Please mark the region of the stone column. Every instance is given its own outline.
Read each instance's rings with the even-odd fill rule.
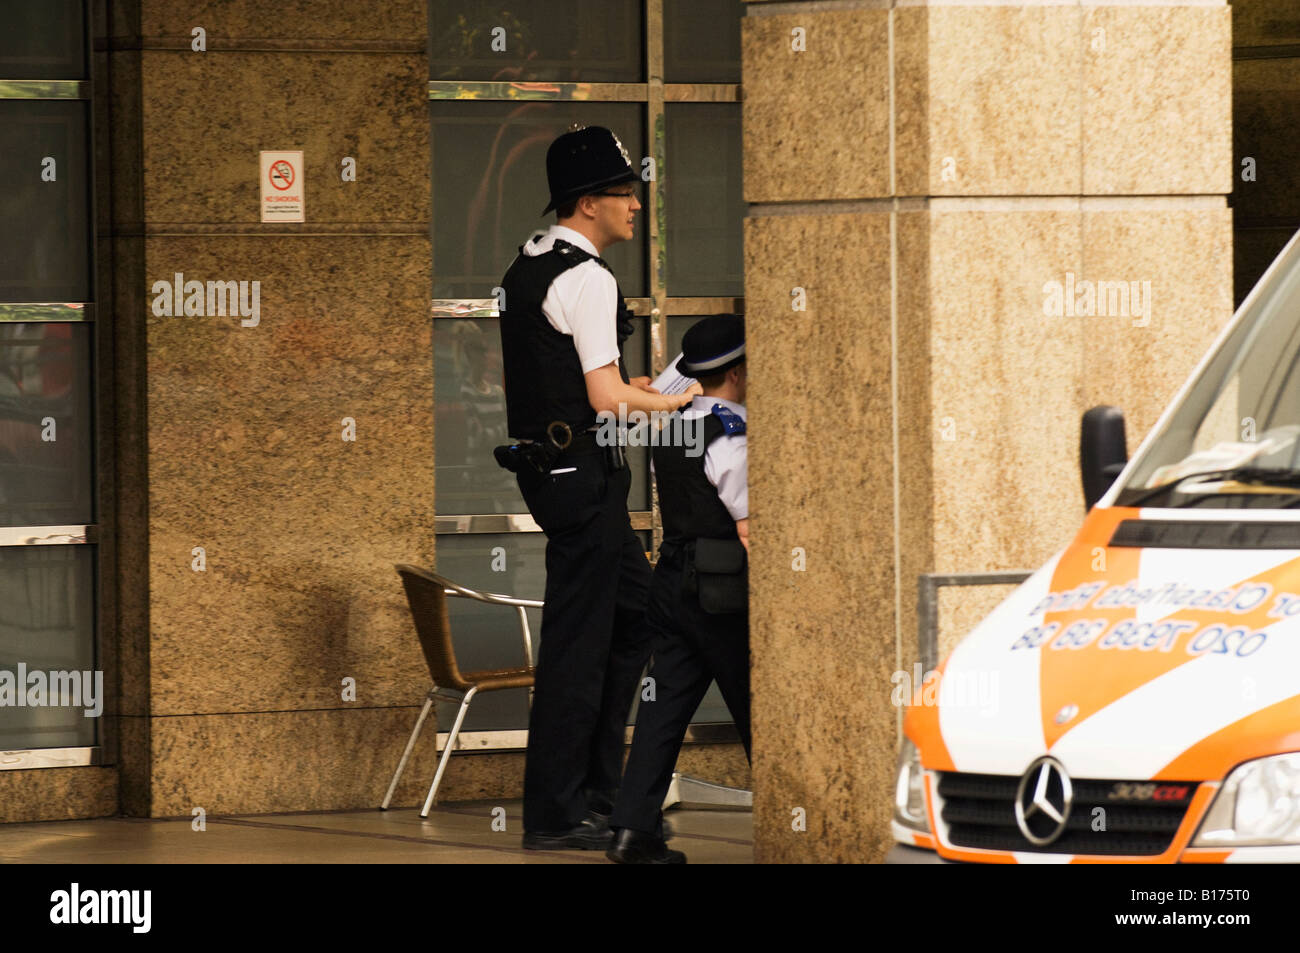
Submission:
[[[109,67],[114,88],[112,232],[120,268],[115,315],[119,358],[122,717],[120,727],[123,810],[155,816],[377,806],[429,684],[394,563],[432,564],[434,552],[433,370],[430,314],[430,197],[424,2],[276,4],[143,1],[115,7]],[[154,310],[154,282],[172,283],[177,272],[186,280],[247,282],[260,288],[256,325],[239,315],[165,316]],[[260,222],[259,149],[304,152],[305,224]],[[431,724],[396,801],[415,804],[433,775]],[[345,178],[345,157],[355,161],[355,181]]]
[[[1103,401],[1125,409],[1132,450],[1232,313],[1230,61],[1230,11],[1221,3],[959,5],[834,1],[749,4],[743,30],[747,312],[751,359],[751,494],[754,541],[751,583],[756,857],[758,861],[879,861],[888,848],[899,719],[890,675],[917,662],[915,606],[917,573],[1032,569],[1069,540],[1083,515],[1078,462],[1079,416]],[[966,591],[955,598],[968,609],[990,599]]]

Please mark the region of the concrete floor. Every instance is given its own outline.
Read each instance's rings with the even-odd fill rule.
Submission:
[[[526,851],[522,849],[522,802],[515,801],[438,804],[423,821],[415,808],[342,812],[207,817],[205,831],[193,831],[190,819],[163,820],[124,818],[0,825],[0,863],[115,864],[185,863],[208,864],[235,863],[427,863],[431,864],[522,863],[609,863],[599,851]],[[677,809],[666,814],[676,832],[670,846],[685,852],[690,863],[752,863],[752,814],[749,810]],[[493,831],[493,809],[504,807],[506,831]]]

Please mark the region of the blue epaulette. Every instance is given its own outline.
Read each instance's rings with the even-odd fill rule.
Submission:
[[[726,435],[741,435],[746,433],[746,420],[727,408],[720,403],[715,403],[710,411],[722,422]]]

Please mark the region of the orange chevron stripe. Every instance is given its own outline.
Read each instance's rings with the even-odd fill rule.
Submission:
[[[939,707],[935,705],[927,706],[916,703],[922,687],[918,685],[914,692],[913,703],[907,707],[904,718],[904,733],[918,748],[923,768],[941,771],[955,771],[955,766],[942,736],[939,719]],[[937,668],[940,681],[946,668],[947,658]]]
[[[1228,725],[1191,746],[1166,765],[1153,778],[1157,780],[1181,778],[1216,779],[1226,778],[1229,771],[1240,763],[1269,755],[1300,750],[1300,694],[1261,709]]]
[[[1040,683],[1041,715],[1048,749],[1089,716],[1163,674],[1195,658],[1186,652],[1187,643],[1202,626],[1230,619],[1233,625],[1260,629],[1277,621],[1266,614],[1275,602],[1271,595],[1248,612],[1238,614],[1215,608],[1180,608],[1156,621],[1192,623],[1176,640],[1170,650],[1141,651],[1098,648],[1100,638],[1081,649],[1050,650],[1046,641],[1040,651]],[[1110,519],[1094,519],[1099,511],[1093,510],[1071,549],[1064,554],[1053,578],[1052,592],[1065,592],[1083,583],[1104,579],[1107,585],[1120,584],[1138,577],[1140,549],[1124,547],[1106,550],[1106,573],[1092,572],[1093,547],[1104,547],[1119,520],[1136,517],[1138,510],[1117,508],[1108,511]],[[1300,557],[1295,557],[1258,574],[1229,583],[1220,588],[1256,583],[1272,585],[1274,593],[1293,587],[1300,572]],[[1133,608],[1087,609],[1045,613],[1045,622],[1058,621],[1062,630],[1079,619],[1106,619],[1108,625],[1137,616]],[[1077,705],[1080,713],[1065,726],[1055,725],[1055,713],[1069,702]],[[1219,775],[1195,774],[1178,777],[1212,778]]]
[[[1081,655],[1091,649],[1051,651],[1049,640],[1040,649],[1040,713],[1045,741],[1049,750],[1066,731],[1115,698],[1106,683],[1105,673],[1085,673],[1080,669]],[[1139,511],[1131,508],[1094,509],[1088,515],[1075,541],[1062,556],[1054,572],[1049,592],[1064,592],[1086,583],[1101,582],[1107,586],[1114,581],[1136,578],[1141,550],[1136,548],[1108,549],[1109,541],[1120,521],[1137,517]],[[1044,614],[1044,624],[1059,622],[1061,632],[1078,619],[1107,619],[1107,626],[1132,616],[1133,610],[1121,607],[1112,609],[1048,612]],[[1055,724],[1055,714],[1069,702],[1079,706],[1079,714],[1065,726]],[[1105,571],[1093,570],[1097,549],[1103,551]],[[1151,659],[1151,653],[1142,653],[1146,659],[1124,659],[1123,662],[1160,661]],[[1111,661],[1112,653],[1100,660],[1103,664]],[[1145,682],[1149,676],[1142,676],[1137,683]]]

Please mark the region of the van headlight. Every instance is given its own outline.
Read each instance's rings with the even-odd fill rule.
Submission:
[[[1242,764],[1232,771],[1218,792],[1191,846],[1223,846],[1300,844],[1300,752],[1262,758]]]
[[[918,748],[904,736],[899,756],[894,811],[894,819],[900,824],[915,831],[929,833],[930,829],[926,813],[923,783],[923,773]]]

